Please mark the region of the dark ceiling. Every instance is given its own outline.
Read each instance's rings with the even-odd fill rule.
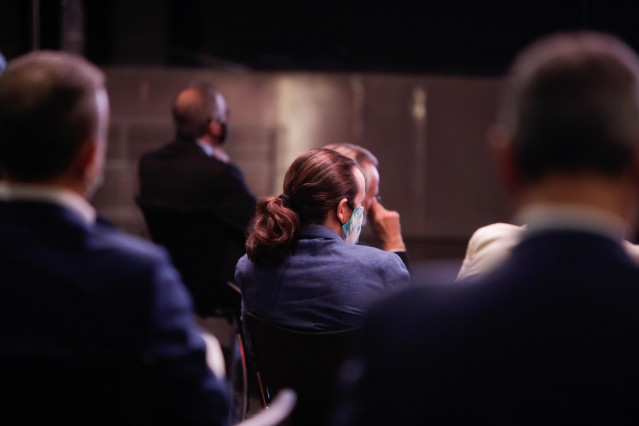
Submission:
[[[599,0],[421,1],[358,2],[350,0],[335,2],[301,1],[284,5],[276,2],[191,0],[77,0],[83,4],[85,54],[100,65],[121,64],[138,64],[184,66],[202,66],[226,69],[425,72],[479,75],[501,74],[521,47],[538,37],[559,30],[592,29],[613,32],[639,49],[639,29],[632,2]],[[7,56],[29,49],[31,1],[3,0],[0,9],[0,47]],[[60,7],[61,1],[41,1],[42,48],[56,48],[62,26]]]

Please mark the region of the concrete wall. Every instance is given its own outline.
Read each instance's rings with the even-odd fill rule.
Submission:
[[[233,161],[241,167],[250,186],[258,197],[280,193],[284,172],[295,157],[308,149],[330,143],[350,141],[369,148],[380,159],[380,192],[384,206],[400,211],[404,236],[414,260],[461,257],[468,237],[477,227],[499,220],[507,220],[509,215],[505,197],[497,183],[486,141],[485,134],[494,117],[501,84],[500,79],[411,75],[332,73],[224,73],[198,69],[118,67],[106,69],[111,103],[110,143],[105,184],[93,201],[99,211],[124,230],[146,237],[144,222],[133,200],[137,192],[137,161],[142,153],[170,141],[174,133],[170,113],[172,99],[181,87],[193,80],[209,80],[221,89],[232,112],[227,150]],[[370,233],[364,232],[362,240],[370,242]]]

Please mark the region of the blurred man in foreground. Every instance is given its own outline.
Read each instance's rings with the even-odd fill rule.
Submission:
[[[350,404],[341,411],[341,423],[354,425],[474,423],[495,424],[633,424],[639,420],[636,358],[639,350],[632,337],[639,326],[639,270],[623,249],[622,236],[634,210],[638,187],[639,99],[639,65],[636,54],[618,39],[598,33],[570,33],[545,38],[523,51],[514,62],[498,122],[489,134],[500,171],[517,198],[519,222],[528,224],[521,241],[502,265],[483,278],[469,283],[421,286],[395,296],[373,308],[364,329],[361,355],[347,380],[351,386]]]
[[[6,394],[3,415],[26,425],[40,421],[67,424],[227,424],[229,409],[228,387],[207,368],[205,345],[195,325],[190,298],[163,250],[96,222],[96,212],[87,201],[101,181],[106,149],[109,108],[103,73],[83,59],[63,53],[37,52],[12,60],[0,78],[0,161],[4,176],[0,188],[0,268],[2,275],[0,306],[0,362]]]

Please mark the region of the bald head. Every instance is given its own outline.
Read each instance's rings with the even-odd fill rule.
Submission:
[[[195,83],[183,89],[177,96],[173,105],[173,115],[179,136],[191,139],[196,139],[201,137],[207,132],[209,124],[212,120],[222,123],[225,123],[227,116],[226,105],[223,97],[219,91],[212,85],[208,83]]]
[[[42,51],[22,56],[10,62],[0,77],[0,160],[5,174],[14,180],[29,182],[47,181],[58,177],[67,172],[80,152],[88,145],[98,140],[106,144],[106,132],[108,124],[108,102],[105,89],[103,73],[84,59],[67,53]]]

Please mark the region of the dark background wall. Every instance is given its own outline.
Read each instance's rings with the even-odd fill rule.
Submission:
[[[136,167],[140,154],[169,141],[173,134],[169,106],[178,89],[193,79],[214,81],[224,93],[232,112],[227,150],[244,171],[248,182],[258,197],[280,193],[284,173],[294,158],[308,149],[330,143],[348,141],[368,147],[380,158],[380,191],[384,205],[401,212],[404,235],[416,260],[461,256],[468,237],[476,227],[498,220],[507,220],[509,216],[506,200],[498,185],[484,135],[494,116],[501,83],[499,78],[488,77],[432,76],[416,74],[361,73],[339,72],[221,72],[204,69],[127,66],[105,67],[112,106],[109,156],[105,186],[98,192],[95,202],[101,212],[113,221],[131,232],[143,234],[144,228],[133,200],[137,190]]]
[[[514,54],[528,42],[554,31],[586,28],[610,31],[639,47],[639,27],[635,24],[632,2],[593,0],[551,2],[541,1],[353,2],[301,2],[285,6],[268,2],[188,0],[42,0],[3,0],[0,4],[0,49],[9,59],[37,47],[66,50],[84,54],[106,71],[112,104],[112,118],[106,183],[94,201],[99,211],[124,229],[145,236],[146,230],[133,200],[137,191],[136,168],[140,154],[170,140],[173,133],[168,106],[181,86],[193,80],[211,80],[223,91],[233,112],[228,151],[245,172],[249,183],[259,197],[280,192],[282,175],[294,157],[309,148],[347,140],[368,147],[380,158],[381,190],[384,204],[401,212],[405,239],[415,261],[462,257],[466,242],[473,230],[487,223],[508,220],[511,211],[494,172],[484,136],[494,117],[504,73]]]
[[[64,43],[64,32],[78,19],[74,10],[81,9],[83,52],[93,61],[101,65],[136,64],[207,66],[261,70],[311,70],[420,72],[473,75],[500,75],[521,46],[541,36],[558,30],[587,29],[611,31],[635,46],[639,43],[634,0],[580,0],[543,1],[535,0],[497,0],[481,2],[468,0],[371,2],[353,1],[259,2],[239,0],[4,0],[0,4],[0,48],[8,58],[26,52],[31,47],[32,11],[37,10],[40,18],[38,22],[39,46],[46,48],[60,48]]]

